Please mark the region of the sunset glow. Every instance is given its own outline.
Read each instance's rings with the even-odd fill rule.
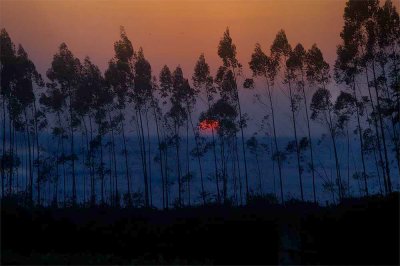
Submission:
[[[201,121],[199,125],[200,130],[204,133],[211,133],[212,130],[217,130],[219,126],[219,122],[216,120],[208,119],[204,119],[206,120]]]

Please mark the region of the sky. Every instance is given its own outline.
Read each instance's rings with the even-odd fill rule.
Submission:
[[[340,32],[343,25],[343,12],[346,0],[267,0],[263,1],[247,0],[240,1],[216,0],[190,0],[186,1],[166,0],[133,1],[121,0],[0,0],[0,27],[6,28],[15,44],[21,43],[40,72],[44,75],[50,66],[52,58],[61,43],[65,42],[74,55],[82,59],[87,56],[104,71],[107,67],[108,61],[114,56],[113,45],[119,37],[119,27],[123,25],[136,51],[141,46],[146,57],[152,65],[153,75],[157,76],[162,67],[166,64],[172,69],[179,65],[183,68],[184,75],[190,79],[196,61],[201,53],[205,54],[206,60],[210,65],[213,76],[221,62],[217,54],[218,43],[228,26],[237,50],[238,58],[244,67],[244,76],[251,76],[248,65],[255,44],[260,43],[264,50],[268,51],[277,32],[281,29],[285,29],[289,42],[293,47],[300,42],[306,48],[310,48],[315,42],[323,52],[327,61],[332,65],[335,59],[336,47],[340,42]],[[253,102],[253,92],[243,92],[244,109],[251,115],[258,112]],[[277,95],[278,101],[283,95]]]

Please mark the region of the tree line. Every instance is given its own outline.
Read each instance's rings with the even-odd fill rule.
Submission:
[[[44,194],[51,198],[51,204],[56,206],[108,204],[114,206],[141,204],[146,207],[153,206],[154,197],[161,197],[162,208],[189,206],[195,202],[193,179],[200,176],[200,202],[205,205],[211,202],[243,204],[255,197],[263,196],[263,179],[270,177],[261,174],[259,156],[267,156],[278,168],[278,194],[281,202],[285,203],[284,162],[290,157],[294,157],[301,200],[308,200],[304,195],[304,178],[312,178],[312,200],[317,204],[317,176],[324,179],[324,189],[332,194],[333,202],[350,196],[350,175],[349,152],[351,131],[358,139],[362,170],[352,174],[360,185],[360,193],[368,196],[371,192],[371,174],[367,169],[367,157],[372,157],[379,185],[379,193],[386,194],[393,191],[392,177],[400,175],[400,80],[400,28],[399,15],[391,0],[381,4],[376,0],[355,1],[351,0],[346,3],[341,41],[337,48],[337,58],[333,66],[328,65],[316,43],[308,50],[299,43],[293,48],[283,30],[278,32],[268,51],[257,43],[248,64],[253,76],[245,77],[242,64],[237,59],[236,47],[227,28],[218,45],[218,54],[222,63],[213,77],[204,54],[200,54],[191,78],[186,78],[180,66],[172,69],[165,65],[157,77],[153,75],[151,66],[141,47],[136,51],[122,26],[120,30],[120,39],[114,43],[114,55],[103,74],[88,56],[81,62],[63,42],[54,57],[44,80],[21,45],[16,48],[6,30],[1,29],[1,96],[2,106],[1,197],[21,195],[25,204],[44,204]],[[265,113],[263,133],[272,141],[264,145],[257,136],[246,137],[245,131],[251,117],[243,111],[240,89],[255,89],[255,99]],[[330,179],[318,162],[311,123],[318,123],[325,128],[332,148],[335,164],[335,179]],[[284,149],[279,145],[276,115],[281,108],[274,99],[278,89],[289,99],[290,127],[294,136]],[[347,139],[348,162],[347,181],[342,170],[338,144],[338,138]],[[138,192],[136,183],[131,182],[136,174],[130,167],[132,160],[139,161],[142,169],[143,191]],[[129,155],[128,136],[134,136],[140,154]],[[211,135],[206,139],[201,133],[200,123],[218,125],[210,127]],[[154,180],[157,175],[161,179],[161,194],[155,194]],[[258,170],[253,174],[247,165],[250,160],[255,160]],[[306,136],[301,136],[298,124],[306,124]],[[204,157],[207,153],[212,159],[211,166],[205,165]],[[200,99],[207,107],[203,110],[196,110]],[[52,149],[46,149],[44,141],[50,138]],[[215,185],[214,190],[206,187],[208,178]],[[177,183],[177,199],[170,193]],[[82,200],[78,199],[80,184],[83,188]],[[305,112],[305,120],[298,119],[301,112]],[[156,137],[156,148],[152,146],[152,137]],[[191,135],[194,140],[194,149],[189,142]],[[151,152],[154,148],[158,151],[156,156]],[[195,111],[202,111],[197,118]],[[393,172],[394,164],[399,172]],[[118,161],[121,154],[124,162]],[[20,175],[25,181],[20,184]]]

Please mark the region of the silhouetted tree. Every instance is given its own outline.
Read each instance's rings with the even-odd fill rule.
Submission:
[[[231,78],[233,89],[232,87],[233,98],[232,96],[233,103],[238,110],[239,118],[239,126],[241,133],[242,147],[243,159],[245,171],[246,199],[248,199],[249,195],[248,174],[244,134],[245,121],[241,108],[240,100],[239,98],[238,83],[237,78],[241,75],[242,69],[242,65],[238,61],[236,57],[236,47],[233,43],[232,39],[230,35],[229,28],[227,28],[222,38],[219,43],[218,50],[218,56],[222,59],[223,63],[223,67],[220,67],[219,72],[223,72]]]
[[[254,76],[257,77],[257,76],[265,78],[267,92],[271,111],[272,124],[273,128],[273,135],[275,147],[275,154],[277,154],[277,158],[279,175],[281,198],[281,202],[284,203],[283,183],[282,176],[282,165],[279,147],[278,146],[276,130],[275,118],[274,107],[272,99],[272,95],[275,81],[277,76],[278,70],[278,62],[271,57],[268,57],[262,50],[260,45],[256,43],[256,46],[249,64]]]
[[[128,199],[131,199],[131,180],[128,161],[128,153],[125,132],[125,124],[124,122],[125,118],[123,112],[125,108],[129,90],[133,88],[134,82],[133,64],[134,56],[134,50],[131,41],[129,40],[123,27],[120,28],[120,39],[114,43],[114,47],[115,55],[113,59],[109,61],[108,68],[105,73],[105,78],[107,83],[111,87],[117,98],[116,109],[118,113],[116,119],[121,127],[121,131],[123,140],[123,152],[125,159],[125,168],[127,187],[127,191]],[[128,200],[128,203],[132,202]]]

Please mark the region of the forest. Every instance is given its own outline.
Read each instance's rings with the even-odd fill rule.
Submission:
[[[400,169],[400,21],[398,11],[390,0],[381,3],[377,0],[356,1],[348,0],[343,15],[344,23],[337,46],[335,64],[329,65],[317,43],[308,48],[299,43],[290,43],[283,29],[277,32],[272,44],[256,44],[248,62],[239,62],[235,43],[227,27],[215,49],[221,61],[218,71],[212,74],[205,54],[200,54],[191,75],[184,73],[180,66],[172,68],[165,65],[159,73],[154,73],[143,49],[134,47],[123,26],[120,30],[120,38],[114,42],[114,53],[104,74],[89,58],[78,59],[65,43],[60,44],[45,75],[39,72],[21,44],[15,45],[4,27],[0,33],[1,101],[0,159],[2,213],[3,219],[2,232],[15,226],[15,235],[24,236],[17,228],[27,227],[25,235],[33,235],[36,230],[43,230],[50,239],[52,227],[39,229],[41,224],[55,223],[54,228],[71,228],[56,219],[61,216],[90,227],[90,222],[81,217],[77,210],[87,210],[88,217],[107,223],[99,210],[103,209],[112,217],[118,217],[132,226],[125,230],[138,230],[135,236],[143,242],[143,249],[154,250],[158,230],[166,235],[174,231],[179,238],[174,245],[183,245],[186,230],[191,233],[189,224],[173,229],[158,228],[156,216],[168,224],[172,216],[194,222],[195,240],[208,225],[207,216],[216,225],[220,219],[230,221],[223,233],[227,237],[231,228],[240,239],[249,240],[234,221],[240,220],[252,233],[262,232],[272,236],[280,231],[273,226],[285,224],[293,214],[300,225],[309,225],[307,234],[317,237],[312,225],[318,224],[316,216],[321,215],[326,226],[334,227],[334,216],[344,220],[337,230],[342,232],[342,242],[346,233],[366,221],[353,214],[357,225],[342,215],[346,211],[352,212],[352,202],[362,205],[371,224],[375,221],[389,235],[399,219],[388,222],[389,228],[372,213],[391,218],[397,213]],[[239,260],[210,257],[210,262],[200,255],[195,260],[187,247],[180,246],[188,260],[163,257],[157,260],[154,253],[132,262],[156,264],[175,263],[181,264],[246,263]],[[263,118],[255,133],[249,130],[249,125],[254,122],[243,101],[242,91],[253,91],[253,101]],[[301,260],[294,259],[294,263],[343,263],[338,259],[325,255],[312,260],[302,244]],[[74,263],[133,263],[124,259],[108,261],[106,252],[97,250],[97,262],[85,257]],[[253,215],[265,218],[264,207],[268,205],[270,226],[267,230],[259,224],[251,230]],[[390,256],[375,258],[378,262],[385,258],[389,264],[398,259],[392,256],[396,251],[382,248],[382,252],[392,252]],[[98,226],[110,243],[115,243],[105,224]],[[7,234],[8,252],[19,245]],[[278,93],[287,97],[287,107],[275,100]],[[289,113],[289,121],[279,121],[277,113]],[[382,240],[377,232],[371,234],[369,241]],[[192,221],[191,210],[204,220]],[[398,247],[398,238],[384,246]],[[286,132],[278,132],[280,123],[285,123]],[[13,254],[3,253],[10,264]],[[273,256],[268,262],[284,263]],[[244,68],[251,70],[251,76],[244,75]],[[270,245],[273,255],[280,248]],[[325,242],[328,251],[335,245]],[[326,162],[325,157],[331,158],[331,166]],[[126,241],[121,230],[121,239],[115,241]],[[349,149],[354,149],[352,162]],[[139,230],[147,230],[148,238]],[[12,218],[16,212],[21,220]],[[266,161],[271,167],[265,171]],[[196,243],[194,249],[203,248]],[[87,229],[87,236],[94,237]]]

